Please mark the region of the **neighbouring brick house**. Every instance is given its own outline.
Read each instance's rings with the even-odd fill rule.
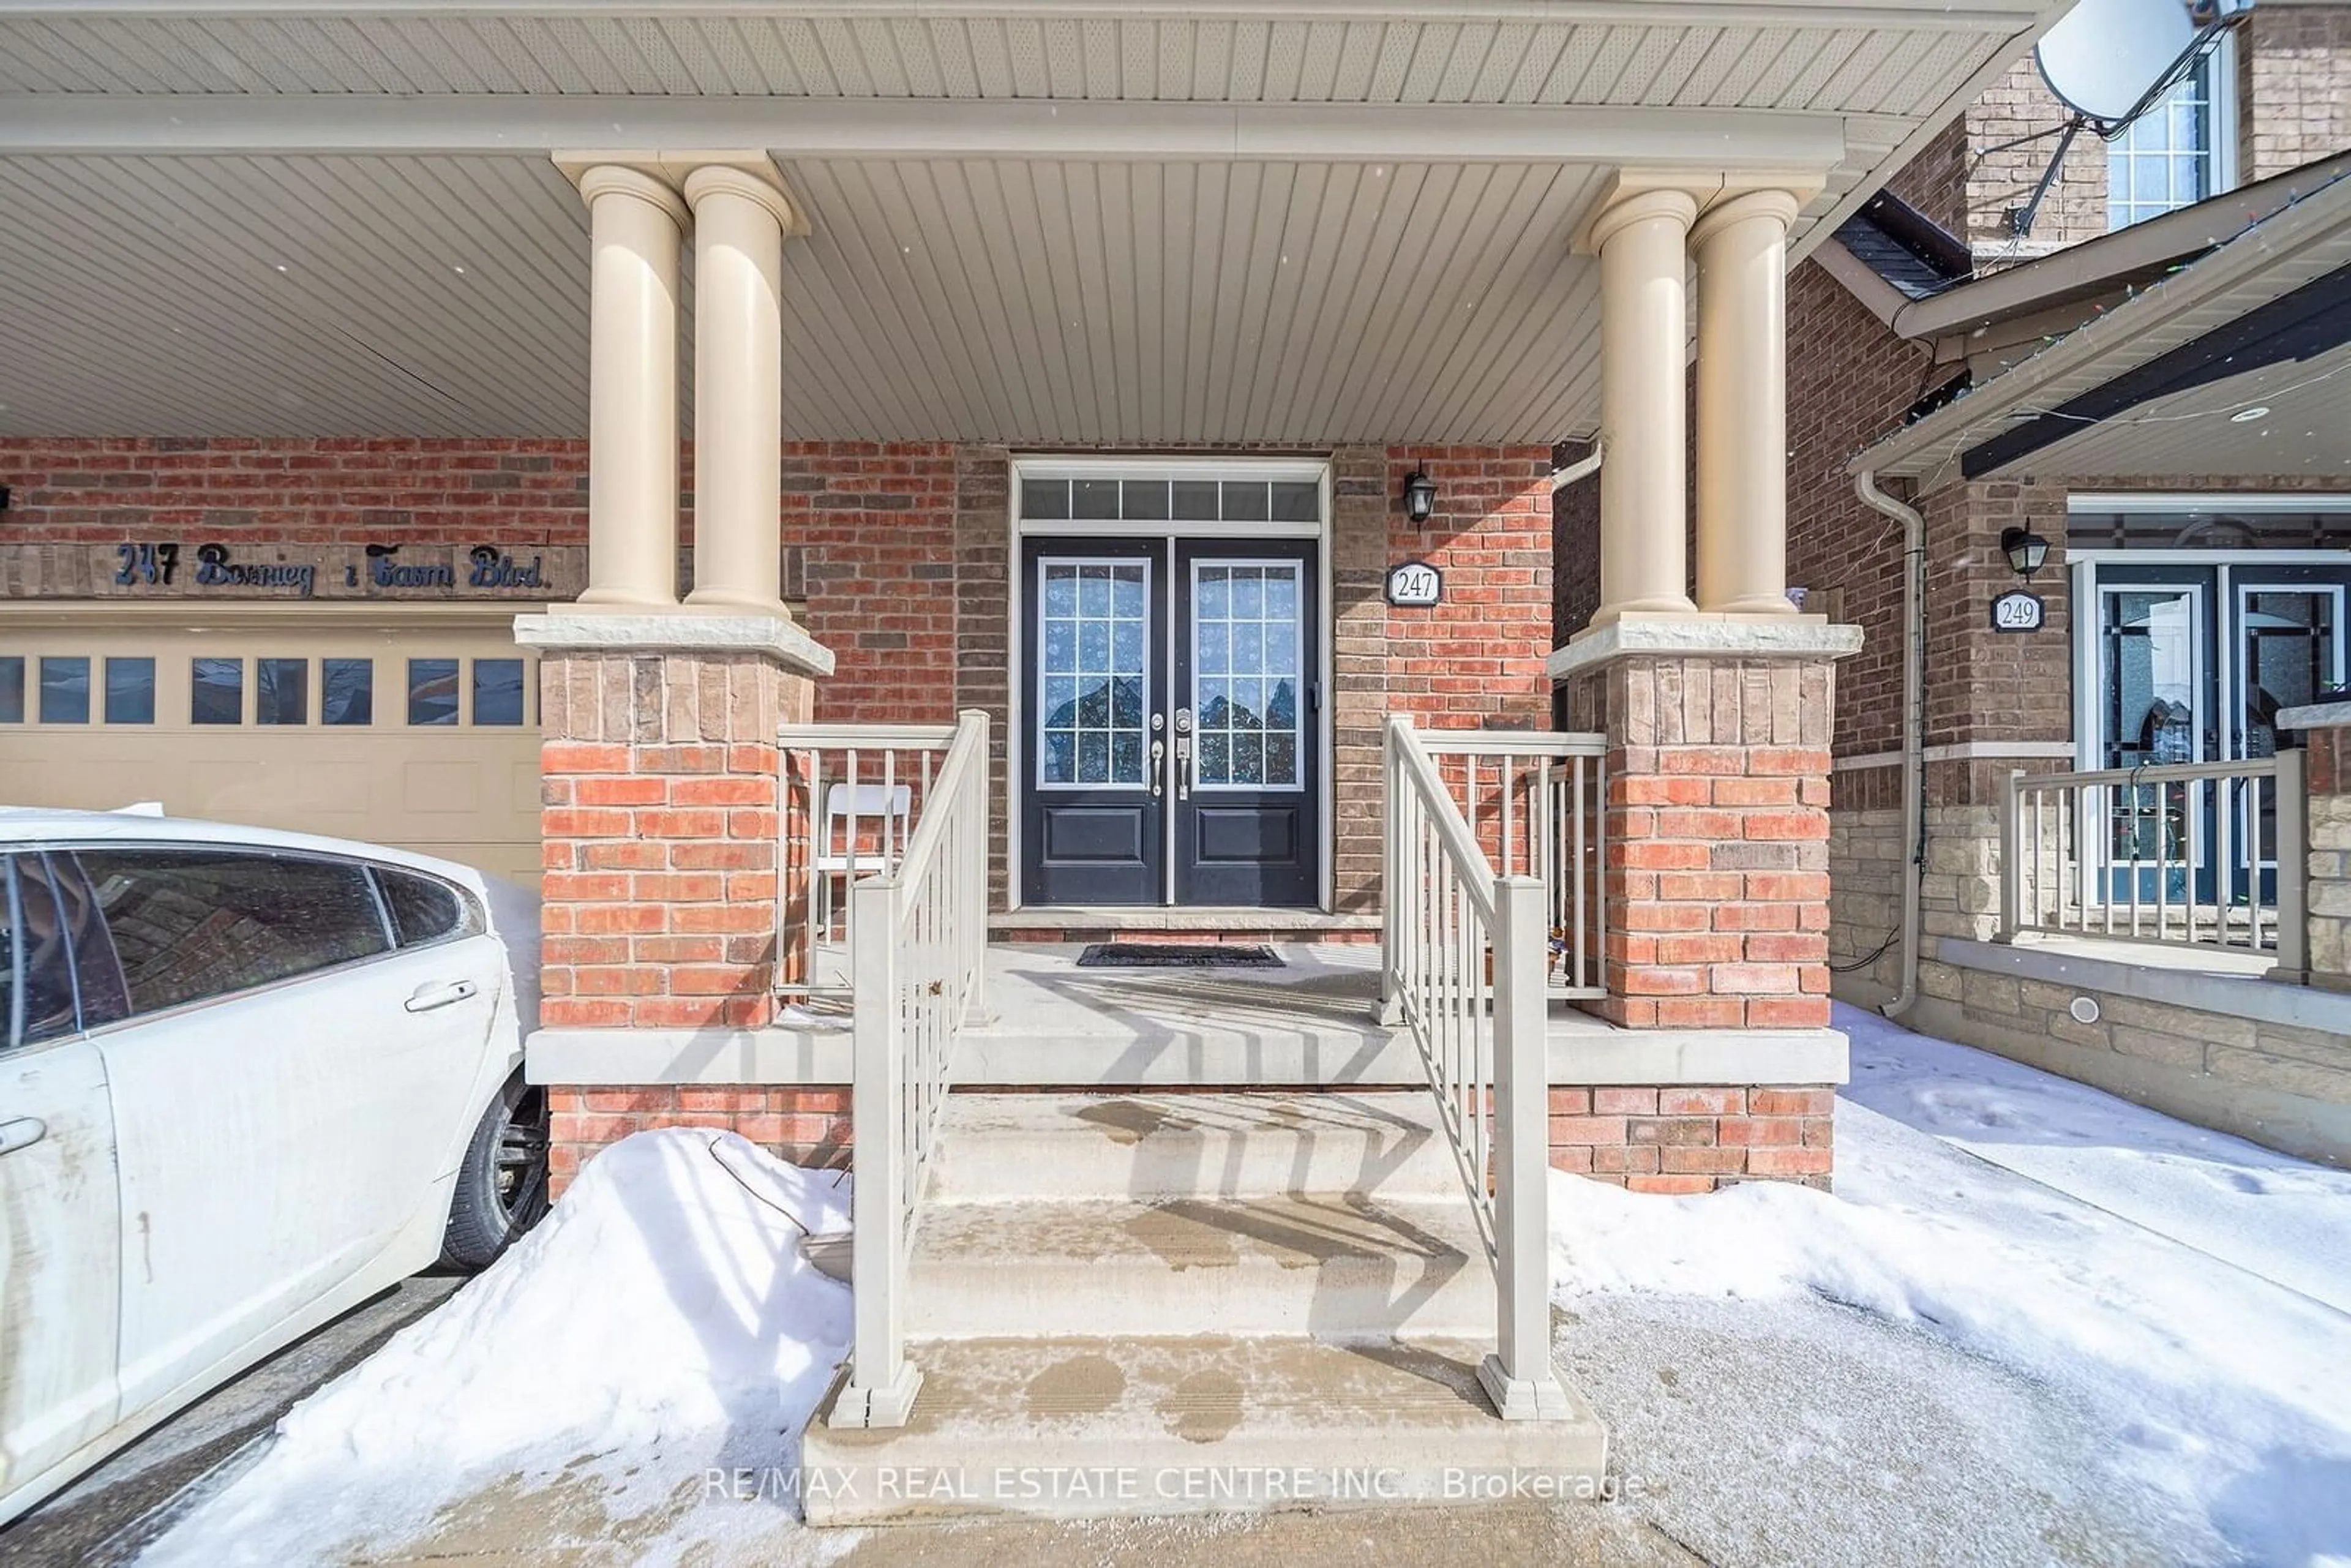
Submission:
[[[2340,1008],[2341,829],[2319,706],[2346,683],[2344,595],[2351,584],[2351,403],[2343,392],[2351,131],[2351,6],[2263,4],[2155,112],[2112,144],[2080,137],[2025,234],[2009,221],[2043,173],[2063,112],[2028,60],[2014,67],[1790,277],[1790,581],[1810,608],[1864,629],[1863,650],[1837,670],[1827,951],[1840,998],[1899,1005],[1913,1025],[2001,1051],[2273,1145],[2338,1161],[2351,1155],[2351,1016]],[[2246,762],[2239,780],[2083,784],[2087,795],[2024,797],[2006,865],[2001,844],[2010,775],[2188,766]],[[2304,747],[2310,759],[2308,799],[2281,811],[2271,758]],[[2126,183],[2152,159],[2189,172],[2176,196],[2141,202]],[[1996,629],[1993,601],[2019,590],[2039,600],[2036,628]],[[2025,581],[2009,558],[2027,534],[2046,557]],[[2179,905],[2201,899],[2206,924],[2191,946]],[[1577,574],[1562,565],[1562,620],[1577,614]],[[1581,532],[1572,492],[1561,512],[1563,552]],[[1905,699],[1906,653],[1922,676],[1915,711]]]

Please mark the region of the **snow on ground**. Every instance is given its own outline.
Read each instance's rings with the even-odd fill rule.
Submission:
[[[1739,1303],[1715,1328],[1735,1341],[1838,1338],[1823,1302],[1854,1310],[1845,1342],[1882,1351],[1886,1323],[1912,1329],[2047,1393],[2037,1408],[2090,1439],[2087,1452],[2050,1446],[2051,1459],[2128,1500],[2141,1544],[2163,1561],[2351,1563],[2351,1313],[2336,1303],[2351,1300],[2351,1178],[2211,1134],[1969,1049],[1910,1035],[1846,1009],[1838,1021],[1855,1031],[1855,1093],[1839,1106],[1837,1194],[1760,1183],[1695,1199],[1636,1196],[1556,1176],[1555,1249],[1563,1304],[1622,1326],[1606,1298],[1692,1298]],[[1736,1542],[1744,1527],[1720,1511],[1751,1503],[1765,1477],[1750,1473],[1700,1497],[1682,1528]],[[1800,1422],[1787,1433],[1790,1455],[1805,1441]],[[2002,1165],[1978,1156],[1997,1143]],[[1825,1365],[1823,1384],[1851,1370]]]
[[[1554,1179],[1562,1360],[1609,1426],[1623,1502],[1557,1522],[1614,1542],[1598,1554],[1747,1563],[2167,1563],[2351,1568],[2351,1177],[2196,1129],[2035,1071],[1841,1010],[1854,1041],[1855,1082],[1838,1109],[1836,1193],[1761,1183],[1694,1199],[1635,1195],[1562,1176]],[[384,1550],[530,1560],[569,1547],[593,1563],[1022,1560],[1040,1567],[1116,1557],[1102,1527],[984,1524],[841,1537],[802,1531],[788,1495],[737,1501],[695,1495],[705,1467],[791,1467],[800,1429],[848,1343],[848,1292],[804,1262],[799,1236],[845,1223],[846,1183],[782,1166],[731,1134],[643,1134],[600,1155],[539,1230],[440,1311],[291,1413],[255,1467],[195,1511],[144,1560],[161,1565],[325,1563]],[[1340,1514],[1282,1525],[1282,1561],[1359,1561],[1361,1528]],[[1137,1537],[1215,1554],[1200,1521]],[[1501,1517],[1459,1529],[1522,1542]],[[1232,1521],[1252,1542],[1265,1521]]]
[[[592,1161],[545,1222],[435,1314],[402,1332],[373,1357],[290,1411],[258,1463],[183,1521],[141,1561],[165,1568],[327,1563],[411,1540],[444,1522],[449,1505],[486,1490],[528,1494],[553,1486],[577,1501],[589,1540],[629,1539],[631,1521],[667,1513],[709,1467],[795,1467],[801,1429],[848,1347],[850,1292],[806,1262],[799,1238],[847,1225],[847,1178],[787,1166],[735,1134],[679,1130],[630,1137]],[[766,1534],[794,1516],[783,1498],[693,1513],[696,1527]],[[667,1531],[630,1553],[632,1563],[654,1562],[709,1542]],[[516,1545],[539,1551],[553,1543],[545,1531]]]

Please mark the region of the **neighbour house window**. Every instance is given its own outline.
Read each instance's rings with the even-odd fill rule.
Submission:
[[[380,906],[363,867],[346,862],[235,851],[140,848],[80,851],[77,858],[96,891],[127,990],[130,1014],[136,1016],[247,990],[386,951],[391,946]]]
[[[2200,57],[2187,78],[2107,145],[2109,229],[2119,229],[2206,199],[2231,187],[2234,132],[2223,87],[2224,53],[2220,50]]]
[[[421,874],[379,868],[375,874],[392,918],[399,945],[407,947],[438,940],[478,935],[485,927],[473,901],[444,883]]]

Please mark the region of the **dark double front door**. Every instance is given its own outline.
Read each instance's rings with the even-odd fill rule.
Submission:
[[[1021,841],[1023,902],[1033,904],[1312,906],[1318,900],[1322,779],[1316,546],[1300,540],[1029,538],[1023,547]]]

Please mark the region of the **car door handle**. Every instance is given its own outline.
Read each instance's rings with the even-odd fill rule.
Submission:
[[[10,1154],[40,1142],[46,1136],[47,1127],[40,1119],[26,1117],[0,1123],[0,1155]]]
[[[403,1005],[411,1013],[423,1012],[465,1001],[476,994],[477,985],[470,980],[460,980],[421,987],[413,993]]]

